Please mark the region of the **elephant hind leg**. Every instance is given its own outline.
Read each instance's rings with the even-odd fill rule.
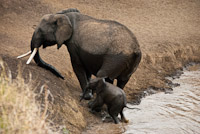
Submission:
[[[113,80],[117,78],[126,68],[126,63],[127,57],[123,56],[117,56],[119,55],[115,56],[106,57],[106,59],[105,59],[103,64],[99,71],[98,71],[96,76],[102,78],[110,78],[108,79]]]
[[[126,69],[122,72],[121,73],[119,77],[118,75],[117,82],[117,86],[123,89],[124,88],[126,84],[129,80],[131,76],[136,70],[141,60],[141,56],[142,56],[141,52],[140,52],[133,54],[132,59],[132,64],[131,62],[129,68]]]
[[[112,85],[114,81],[109,78],[106,78],[105,81],[111,83]]]
[[[113,115],[110,116],[113,118],[113,119],[115,123],[115,124],[119,124],[119,120],[117,116]]]
[[[108,109],[108,111],[110,115],[113,119],[116,125],[117,124],[119,123],[119,120],[117,116],[119,115],[113,112],[113,111]]]
[[[131,78],[129,78],[122,80],[118,78],[117,81],[117,86],[122,89],[123,89],[129,80]]]
[[[128,123],[130,121],[126,119],[124,115],[123,111],[120,112],[121,117],[121,121],[125,123]]]
[[[119,123],[118,113],[119,115],[119,110],[120,110],[118,106],[119,105],[113,105],[110,107],[108,107],[108,112],[113,119],[116,125],[117,124]]]

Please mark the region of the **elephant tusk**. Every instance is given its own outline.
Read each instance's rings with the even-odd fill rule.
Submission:
[[[29,64],[35,55],[37,51],[37,47],[36,49],[35,47],[31,55],[26,63],[27,64]]]
[[[18,59],[21,58],[22,58],[31,54],[31,51],[30,51],[26,53],[17,57]]]

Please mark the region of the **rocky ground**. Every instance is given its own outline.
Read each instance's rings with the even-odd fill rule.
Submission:
[[[23,74],[28,83],[29,72],[32,72],[38,91],[41,85],[46,83],[54,98],[49,108],[49,119],[60,125],[64,125],[73,133],[80,133],[90,124],[101,124],[100,119],[90,113],[86,107],[87,103],[85,102],[79,102],[79,96],[81,92],[80,86],[72,69],[69,55],[67,49],[64,47],[58,51],[55,46],[41,50],[41,57],[46,61],[56,67],[65,77],[64,81],[56,77],[49,72],[36,66],[37,65],[33,62],[29,65],[25,65],[27,58],[21,60],[17,60],[16,57],[30,50],[30,42],[34,29],[43,15],[56,12],[63,9],[70,8],[77,8],[82,13],[101,19],[115,20],[125,25],[133,31],[139,42],[143,55],[141,63],[138,68],[129,81],[125,88],[126,93],[129,101],[136,102],[140,96],[139,94],[148,87],[162,88],[167,87],[165,82],[165,77],[172,74],[188,62],[200,62],[200,0],[185,0],[181,1],[177,0],[120,0],[116,1],[112,0],[28,0],[30,1],[22,0],[18,1],[6,0],[0,0],[0,57],[7,63],[7,67],[11,69],[13,74],[13,79],[16,76],[19,64],[22,66]]]

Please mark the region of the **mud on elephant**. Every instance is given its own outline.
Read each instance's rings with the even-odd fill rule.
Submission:
[[[49,70],[60,78],[64,79],[64,77],[52,66],[48,64],[42,60],[39,54],[39,47],[43,46],[43,48],[57,44],[58,49],[64,44],[65,44],[69,52],[73,69],[79,81],[81,87],[84,92],[86,86],[92,75],[94,75],[100,78],[104,78],[111,83],[112,83],[114,79],[117,79],[117,86],[123,89],[126,84],[131,76],[136,70],[141,59],[141,53],[139,45],[137,40],[133,33],[125,26],[115,21],[107,20],[103,20],[97,19],[81,13],[76,9],[68,9],[59,12],[55,14],[44,15],[41,20],[34,32],[32,37],[31,44],[31,52],[24,55],[32,54],[27,62],[28,65],[33,58],[38,66],[42,67]],[[87,93],[87,95],[85,95],[85,99],[90,99],[92,95],[91,93]]]

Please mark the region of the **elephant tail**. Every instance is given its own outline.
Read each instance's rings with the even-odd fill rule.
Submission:
[[[126,108],[131,109],[142,110],[138,108],[133,108],[129,107],[126,105],[125,106]]]

